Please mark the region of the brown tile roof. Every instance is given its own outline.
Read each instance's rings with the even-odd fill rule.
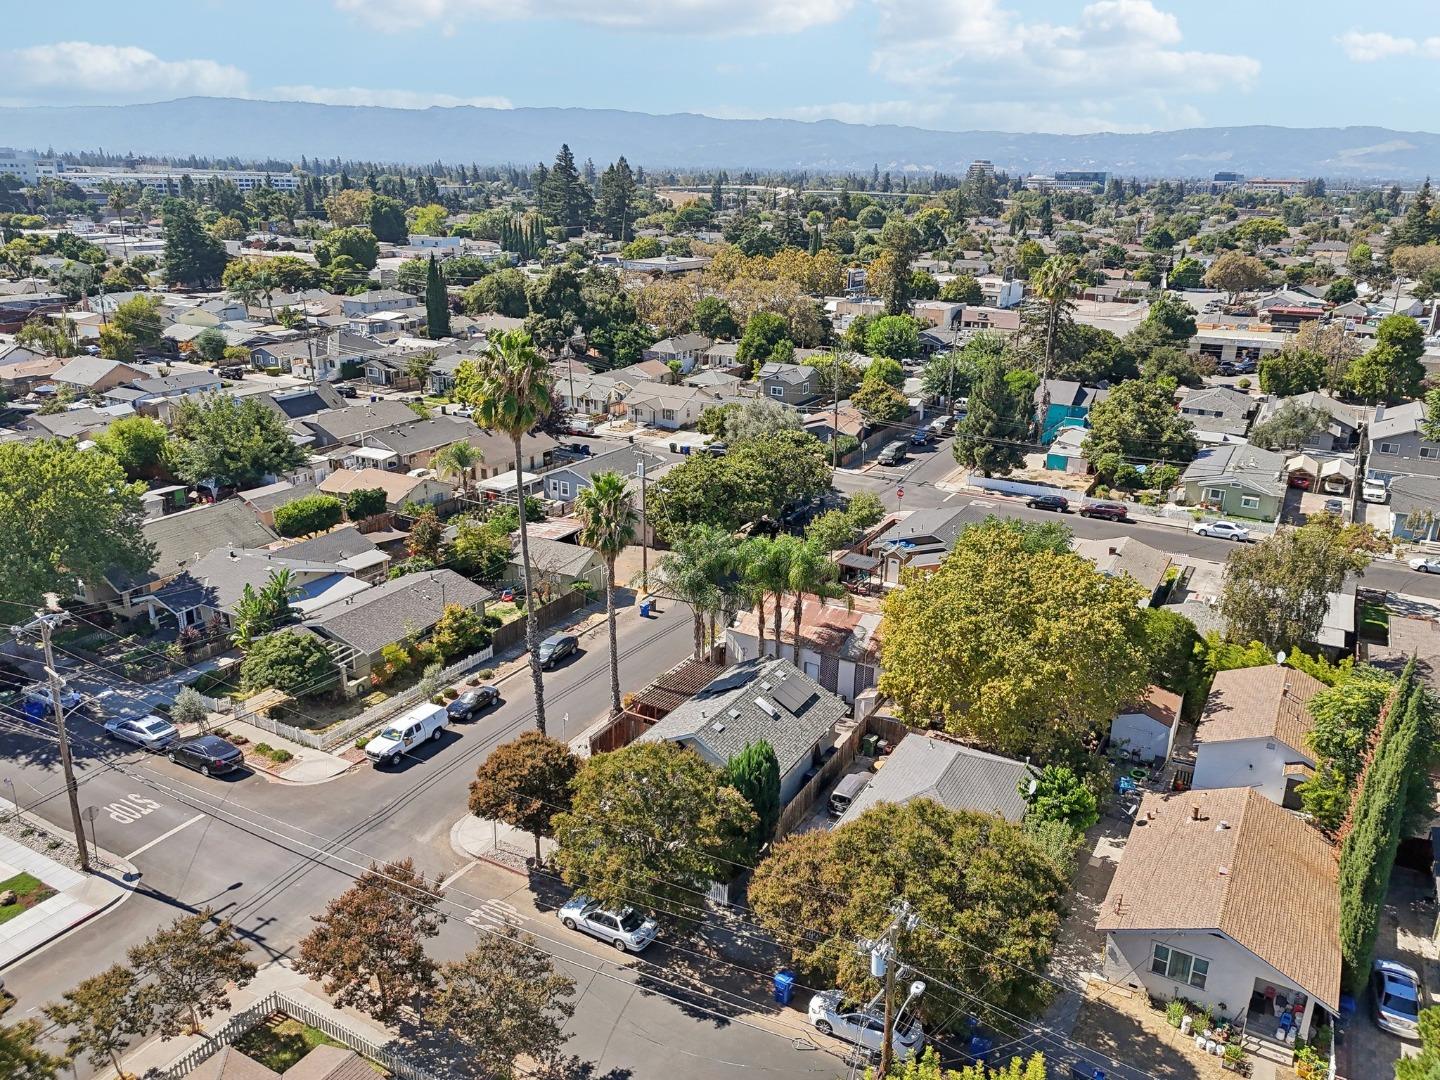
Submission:
[[[232,1046],[227,1045],[186,1074],[186,1080],[279,1080],[280,1075],[262,1064],[253,1060]]]
[[[1333,850],[1316,830],[1249,787],[1145,795],[1096,925],[1098,931],[1164,932],[1177,930],[1218,931],[1230,937],[1332,1010],[1338,1007],[1341,968],[1337,867]]]
[[[1224,671],[1217,673],[1196,733],[1197,743],[1257,738],[1278,738],[1295,750],[1307,751],[1306,737],[1314,726],[1307,704],[1324,685],[1311,676],[1279,664]]]
[[[1173,727],[1180,713],[1184,697],[1152,684],[1148,689],[1144,698],[1133,711],[1146,715],[1167,727]]]
[[[635,695],[634,703],[643,704],[665,715],[692,698],[702,689],[710,684],[724,670],[723,666],[696,660],[692,658],[684,661],[659,676]]]
[[[365,1060],[352,1050],[336,1046],[322,1045],[314,1048],[282,1075],[282,1080],[375,1080],[377,1073]]]

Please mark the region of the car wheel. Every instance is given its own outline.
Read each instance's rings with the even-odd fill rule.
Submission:
[[[577,927],[575,922],[572,918],[566,917],[562,919],[562,924],[568,929],[574,931]]]
[[[200,765],[199,771],[202,776],[209,777],[211,776],[211,771],[208,765]]]
[[[167,754],[167,759],[172,763],[176,763],[177,759],[176,755],[172,751]]]
[[[624,953],[629,951],[626,942],[622,939],[617,938],[612,941],[613,947],[618,951]]]
[[[432,734],[431,737],[432,740],[437,740],[442,736],[443,729],[437,727]]]
[[[821,1032],[822,1034],[829,1035],[833,1034],[833,1026],[827,1021],[822,1019],[816,1021],[814,1025],[817,1031]]]

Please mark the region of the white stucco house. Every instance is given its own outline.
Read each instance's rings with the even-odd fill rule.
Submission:
[[[1215,1014],[1244,1024],[1247,1035],[1285,1045],[1310,1034],[1318,1010],[1338,1013],[1341,979],[1337,869],[1332,849],[1318,831],[1249,787],[1145,795],[1095,926],[1105,937],[1105,978],[1163,999],[1182,998],[1211,1007]]]
[[[1122,749],[1139,760],[1164,762],[1170,756],[1184,698],[1153,684],[1140,702],[1116,716],[1111,726],[1110,739],[1111,745]]]
[[[1317,761],[1305,738],[1314,727],[1307,704],[1324,685],[1309,675],[1278,664],[1218,672],[1196,731],[1196,755],[1192,786],[1197,789],[1251,787],[1276,804],[1294,807],[1299,805],[1294,787],[1312,775]]]

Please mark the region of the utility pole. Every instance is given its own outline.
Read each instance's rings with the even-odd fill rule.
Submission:
[[[894,1032],[898,1018],[908,1005],[925,992],[925,984],[921,980],[911,983],[905,1002],[896,1010],[894,1000],[894,986],[896,970],[899,965],[894,942],[901,931],[912,931],[918,924],[918,918],[904,899],[898,899],[891,904],[891,922],[879,940],[871,941],[862,939],[859,944],[862,952],[869,952],[872,976],[883,977],[883,1031],[877,1080],[885,1080],[892,1065]]]
[[[642,565],[641,588],[649,592],[648,575],[648,521],[646,515],[646,466],[643,459],[637,464],[638,476],[640,483],[640,538],[642,550]]]
[[[53,626],[65,621],[68,615],[60,610],[55,593],[46,594],[46,609],[36,613],[43,649],[53,712],[57,728],[59,751],[81,872],[91,873],[90,862],[78,799],[78,786],[75,778],[65,723],[64,709],[62,703],[63,683],[55,667],[51,638]]]

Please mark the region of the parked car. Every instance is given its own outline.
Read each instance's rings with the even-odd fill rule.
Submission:
[[[451,410],[450,415],[452,415],[464,418],[469,418],[473,417],[473,408],[468,405],[460,405]]]
[[[240,767],[243,762],[243,751],[220,736],[208,734],[170,744],[166,752],[170,761],[194,769],[205,776],[220,775]]]
[[[1192,531],[1198,535],[1241,542],[1248,542],[1250,538],[1250,531],[1245,527],[1229,521],[1219,520],[1198,523],[1192,527]]]
[[[1425,1004],[1425,995],[1420,977],[1415,970],[1397,962],[1377,958],[1373,961],[1371,983],[1373,994],[1372,1006],[1375,1023],[1383,1030],[1407,1039],[1419,1039],[1418,1014]]]
[[[1388,487],[1383,480],[1367,479],[1362,484],[1361,498],[1368,503],[1382,504],[1388,502],[1389,498]]]
[[[581,442],[571,442],[562,444],[561,449],[568,453],[581,457],[588,457],[592,455],[593,451],[589,445]]]
[[[883,1015],[844,1000],[840,990],[835,989],[816,993],[809,1003],[808,1016],[815,1029],[824,1034],[831,1035],[879,1054],[883,1044],[884,1026]],[[902,1011],[892,1034],[892,1053],[896,1060],[902,1061],[920,1053],[926,1041],[919,1021],[906,1022]]]
[[[906,442],[902,440],[897,440],[884,446],[875,459],[877,464],[888,466],[895,466],[901,464],[909,454]]]
[[[1338,516],[1343,515],[1344,509],[1344,501],[1338,498],[1327,498],[1324,503],[1323,509],[1325,513],[1334,514]]]
[[[491,685],[484,685],[461,694],[448,704],[447,711],[451,721],[472,719],[475,715],[496,704],[501,700],[498,689]]]
[[[1069,511],[1069,501],[1061,495],[1037,495],[1028,499],[1026,504],[1029,508],[1065,513]]]
[[[564,426],[565,430],[572,434],[579,435],[592,435],[596,425],[586,417],[569,417]]]
[[[1109,520],[1122,522],[1128,520],[1128,512],[1125,506],[1119,503],[1106,501],[1095,501],[1085,503],[1078,512],[1081,517]]]
[[[945,414],[932,423],[940,433],[947,436],[954,433],[957,423],[957,417],[952,414]]]
[[[358,397],[358,391],[354,386],[346,385],[340,385],[335,388],[338,394],[343,397],[349,399],[354,399]]]
[[[26,690],[26,700],[43,704],[48,709],[53,709],[53,699],[50,687],[46,685],[35,685]],[[82,696],[76,691],[62,687],[60,701],[62,708],[67,711],[78,708],[83,702]]]
[[[565,928],[581,931],[608,942],[621,952],[641,952],[654,941],[658,930],[656,921],[629,907],[616,911],[607,909],[583,895],[577,893],[559,909],[558,915]]]
[[[565,634],[555,634],[542,641],[538,648],[538,656],[541,668],[548,670],[561,660],[577,651],[578,647],[578,639],[575,635]]]
[[[722,442],[711,442],[704,447],[704,451],[715,457],[720,457],[725,456],[728,452],[728,448],[726,444]]]
[[[911,445],[922,446],[930,444],[935,439],[934,432],[928,427],[916,429],[910,436],[909,441]]]
[[[1413,569],[1419,572],[1426,573],[1440,573],[1440,557],[1418,557],[1408,560],[1408,565]]]
[[[108,736],[156,752],[164,750],[178,737],[178,730],[171,722],[153,714],[136,717],[114,717],[105,722],[104,729]]]
[[[368,759],[376,767],[395,763],[405,754],[429,739],[439,739],[449,719],[446,707],[427,702],[410,710],[388,724],[368,741],[364,749]]]

